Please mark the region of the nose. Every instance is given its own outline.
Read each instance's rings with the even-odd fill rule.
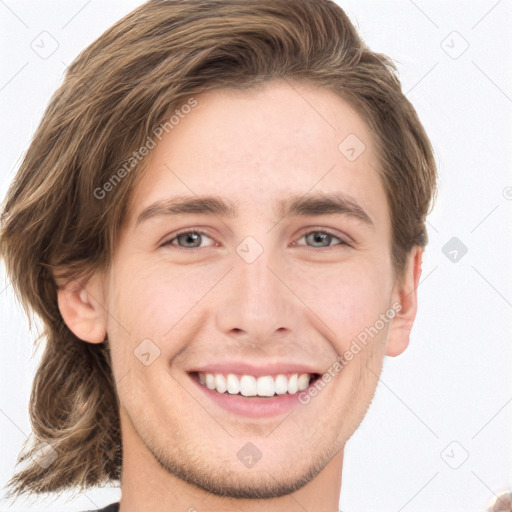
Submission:
[[[290,273],[275,254],[270,254],[270,250],[265,250],[253,261],[249,258],[244,259],[243,251],[236,255],[233,270],[228,274],[226,282],[224,282],[218,304],[217,317],[217,326],[219,330],[228,336],[241,341],[248,340],[258,345],[275,337],[286,336],[299,329],[300,309],[301,303],[293,293],[293,283],[287,282],[292,279]]]

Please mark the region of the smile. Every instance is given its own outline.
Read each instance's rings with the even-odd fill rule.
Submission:
[[[246,397],[272,397],[276,395],[294,395],[308,387],[312,381],[319,377],[319,374],[296,373],[288,374],[266,375],[258,377],[251,375],[243,374],[245,375],[214,373],[216,374],[199,372],[197,377],[201,385],[222,394],[239,395]]]

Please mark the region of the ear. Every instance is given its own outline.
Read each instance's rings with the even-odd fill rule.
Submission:
[[[105,340],[106,332],[106,310],[103,305],[104,301],[104,296],[101,278],[99,275],[95,275],[84,284],[77,280],[70,281],[58,287],[57,293],[58,299],[58,306],[64,321],[70,330],[81,340],[92,343],[101,343]]]
[[[417,289],[421,273],[423,249],[416,245],[409,254],[404,275],[402,280],[396,283],[392,293],[392,304],[400,304],[401,308],[391,322],[388,334],[388,340],[385,354],[394,357],[403,353],[408,346],[410,339],[410,335],[417,312]]]

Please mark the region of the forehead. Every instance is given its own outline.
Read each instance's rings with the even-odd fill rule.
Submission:
[[[247,210],[252,214],[269,215],[282,210],[283,203],[287,198],[310,194],[343,193],[376,218],[387,217],[386,198],[378,172],[378,164],[371,132],[361,116],[345,101],[332,91],[309,84],[285,81],[273,81],[258,89],[239,91],[221,89],[195,95],[196,106],[179,116],[179,120],[163,136],[145,160],[145,174],[132,197],[130,227],[135,228],[141,213],[155,202],[165,200],[173,196],[213,195],[225,198],[237,205],[237,216]]]

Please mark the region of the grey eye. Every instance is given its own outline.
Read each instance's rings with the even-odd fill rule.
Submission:
[[[197,233],[193,232],[182,234],[181,234],[176,237],[176,238],[179,242],[183,242],[184,246],[187,247],[196,247],[200,246],[201,240],[201,235]]]
[[[211,238],[204,233],[196,231],[190,231],[184,232],[178,234],[173,238],[161,245],[164,246],[176,246],[176,245],[180,248],[189,249],[200,248],[204,238],[211,240]],[[176,241],[178,243],[172,243]]]
[[[310,246],[317,247],[327,247],[331,246],[331,242],[336,239],[340,244],[344,244],[343,240],[327,232],[319,231],[313,231],[303,235],[303,237],[308,245],[313,244]]]

